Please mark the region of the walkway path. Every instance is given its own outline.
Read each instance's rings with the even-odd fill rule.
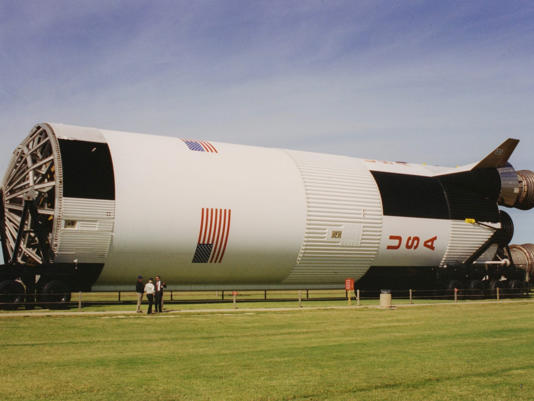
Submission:
[[[251,308],[198,309],[189,309],[167,310],[161,314],[146,315],[146,314],[138,314],[134,311],[55,311],[51,310],[20,312],[0,312],[0,318],[21,317],[60,317],[69,316],[73,317],[86,316],[104,316],[137,315],[148,318],[176,314],[209,314],[232,313],[274,312],[308,311],[321,310],[346,310],[369,309],[380,309],[380,305],[368,305],[358,306],[354,305],[350,306],[316,306],[294,307]],[[438,306],[464,306],[482,304],[491,304],[526,303],[534,303],[534,299],[523,299],[519,300],[504,300],[498,301],[494,300],[480,301],[436,303],[425,303],[403,304],[394,305],[390,310],[407,307]]]

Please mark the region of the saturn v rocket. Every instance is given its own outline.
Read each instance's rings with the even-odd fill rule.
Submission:
[[[133,277],[160,274],[173,289],[205,289],[330,288],[343,286],[346,278],[354,279],[358,288],[424,287],[447,286],[452,280],[467,285],[514,275],[531,271],[534,264],[534,245],[508,246],[514,229],[510,217],[498,206],[531,209],[534,205],[534,173],[526,170],[517,171],[507,162],[519,140],[509,139],[480,161],[464,167],[450,168],[333,155],[122,132],[49,123],[37,124],[24,141],[16,148],[2,184],[0,208],[0,230],[5,263],[0,270],[0,288],[12,288],[15,275],[36,283],[39,290],[129,289]]]

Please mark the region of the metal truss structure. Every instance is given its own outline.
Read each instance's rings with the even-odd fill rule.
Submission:
[[[4,179],[3,196],[5,250],[8,254],[3,257],[11,264],[39,265],[50,261],[53,226],[55,222],[56,200],[58,196],[58,175],[57,166],[62,165],[58,162],[60,155],[59,146],[54,136],[49,133],[48,128],[44,125],[35,127],[33,131],[22,144],[17,147]]]

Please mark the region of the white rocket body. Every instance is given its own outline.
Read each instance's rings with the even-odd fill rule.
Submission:
[[[94,289],[130,288],[137,274],[146,277],[160,274],[171,287],[196,289],[219,288],[255,288],[340,287],[348,277],[358,281],[372,267],[434,267],[462,263],[488,240],[501,225],[490,221],[487,225],[471,224],[462,219],[416,217],[384,214],[382,194],[375,175],[380,172],[425,177],[453,173],[458,169],[361,159],[343,156],[200,141],[54,124],[47,124],[46,128],[56,141],[82,141],[108,144],[113,167],[116,199],[95,199],[64,196],[58,179],[51,246],[55,263],[104,264]],[[495,250],[486,256],[489,260],[495,256]]]

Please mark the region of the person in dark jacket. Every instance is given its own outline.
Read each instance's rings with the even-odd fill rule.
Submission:
[[[140,274],[137,278],[136,287],[137,303],[137,307],[136,312],[138,313],[142,313],[141,308],[142,300],[144,291],[144,287],[143,278]]]
[[[163,311],[162,306],[163,308],[163,289],[167,286],[161,280],[160,276],[156,276],[155,287],[155,311],[157,312],[161,312]]]

